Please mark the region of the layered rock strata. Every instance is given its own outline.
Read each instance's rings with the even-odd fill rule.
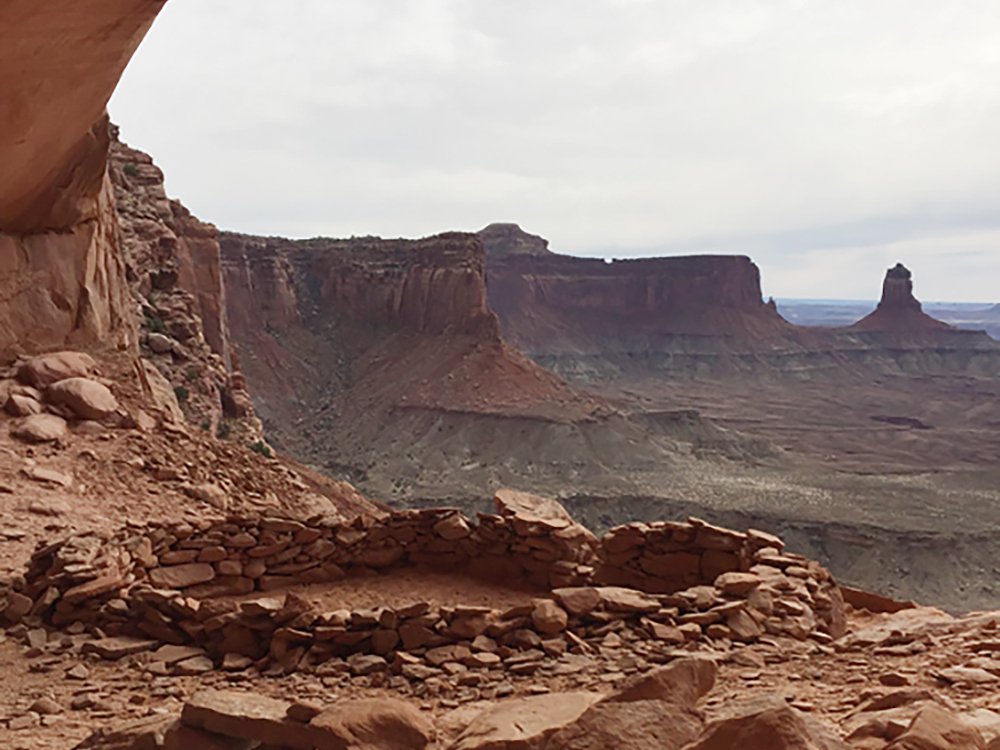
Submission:
[[[762,300],[759,269],[748,258],[739,256],[689,256],[606,261],[550,253],[546,244],[526,242],[517,226],[503,225],[482,230],[491,242],[487,265],[490,308],[497,312],[504,337],[541,364],[576,383],[596,385],[656,378],[682,381],[693,378],[730,379],[734,377],[773,380],[838,380],[897,375],[993,373],[1000,371],[1000,345],[980,332],[958,330],[926,315],[913,295],[909,271],[900,265],[888,272],[879,309],[853,326],[838,329],[795,326],[782,319],[773,303]]]
[[[674,337],[741,337],[751,341],[785,334],[793,328],[778,315],[774,307],[761,300],[759,269],[748,258],[740,256],[702,256],[605,261],[549,254],[498,254],[488,258],[489,303],[499,316],[505,338],[530,353],[539,350],[626,350],[632,347],[660,348]]]
[[[6,133],[0,145],[0,161],[4,166],[0,181],[0,353],[8,358],[22,351],[84,344],[129,345],[131,317],[111,186],[105,172],[109,142],[105,107],[129,59],[163,5],[163,0],[100,0],[84,5],[63,0],[43,4],[17,0],[0,7],[0,132]]]
[[[669,460],[658,446],[642,446],[643,427],[615,423],[616,411],[607,402],[579,392],[505,343],[486,301],[485,254],[476,235],[451,233],[414,241],[376,239],[290,241],[224,233],[220,238],[231,333],[258,410],[275,445],[303,460],[350,479],[380,499],[405,501],[407,486],[424,473],[460,478],[481,489],[491,469],[480,455],[497,453],[501,462],[516,465],[539,459],[542,453],[559,453],[556,471],[574,471],[595,452],[594,444],[634,444],[633,453],[648,464]],[[546,446],[529,451],[528,431],[550,433]],[[453,474],[458,465],[476,464],[471,473]],[[522,445],[513,445],[505,436],[519,434]]]
[[[525,232],[516,223],[493,223],[476,233],[481,241],[488,257],[492,259],[506,257],[512,255],[551,255],[548,245],[548,241],[542,237]]]

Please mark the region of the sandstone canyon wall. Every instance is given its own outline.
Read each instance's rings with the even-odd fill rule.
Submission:
[[[113,192],[105,170],[110,141],[104,109],[125,67],[166,0],[95,0],[91,2],[12,0],[0,6],[0,180],[0,350],[8,359],[19,351],[98,342],[127,344],[130,312],[122,255],[118,242]]]
[[[196,219],[179,203],[168,200],[163,190],[163,176],[148,156],[123,145],[104,110],[127,63],[166,0],[93,0],[88,3],[11,1],[0,5],[0,244],[0,363],[11,363],[21,354],[63,348],[127,351],[129,358],[142,353],[169,382],[158,386],[168,397],[172,388],[188,420],[210,431],[237,432],[250,442],[262,436],[240,376],[230,378],[223,286],[215,228]]]
[[[762,300],[759,270],[748,257],[736,256],[698,256],[606,261],[555,254],[512,225],[491,225],[480,233],[490,239],[487,267],[490,308],[497,311],[504,337],[541,364],[563,376],[587,385],[650,377],[674,379],[750,377],[777,380],[839,379],[889,374],[967,373],[1000,376],[1000,345],[981,333],[956,329],[926,315],[913,295],[909,271],[900,266],[889,271],[880,308],[850,328],[829,329],[794,326],[781,318],[772,302]]]
[[[194,217],[183,204],[166,196],[163,173],[148,155],[121,142],[117,127],[112,126],[108,172],[114,189],[121,247],[127,283],[141,327],[138,339],[142,356],[156,367],[179,395],[179,407],[189,422],[206,430],[251,444],[263,440],[260,423],[256,419],[244,379],[231,355],[217,228]]]
[[[605,261],[599,259],[575,258],[552,253],[544,255],[511,255],[504,258],[492,258],[489,267],[490,303],[502,320],[504,333],[512,343],[532,350],[541,346],[577,351],[624,348],[639,345],[658,346],[664,339],[677,336],[702,337],[743,337],[751,341],[783,334],[792,327],[761,299],[759,271],[749,258],[741,256],[702,256]]]
[[[635,418],[606,400],[576,390],[501,340],[495,314],[487,307],[484,247],[476,235],[451,233],[414,241],[369,239],[292,241],[224,233],[220,236],[230,331],[270,440],[296,457],[350,480],[379,500],[398,503],[466,502],[504,484],[553,493],[584,485],[598,492],[637,491],[636,476],[648,476],[655,485],[691,447],[678,444],[698,438],[706,451],[740,442],[687,413]]]

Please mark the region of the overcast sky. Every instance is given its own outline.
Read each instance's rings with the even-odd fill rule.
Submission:
[[[202,218],[234,231],[291,236],[421,236],[452,229],[476,230],[493,221],[512,221],[547,238],[557,252],[610,257],[711,252],[749,254],[761,267],[765,294],[781,297],[876,298],[885,269],[900,259],[913,270],[917,295],[925,300],[1000,301],[1000,2],[986,0],[170,0],[127,71],[110,107],[126,141],[151,153],[167,173],[167,189]]]

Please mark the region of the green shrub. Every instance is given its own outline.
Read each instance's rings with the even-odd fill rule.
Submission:
[[[162,318],[158,317],[150,317],[148,316],[144,318],[143,327],[151,332],[165,334],[166,332],[166,327]]]
[[[204,431],[208,431],[211,427],[211,420],[207,418],[201,421],[200,427]]]
[[[190,390],[183,386],[178,386],[174,388],[174,392],[179,402],[184,403],[189,399],[190,395]]]
[[[225,421],[221,421],[218,427],[217,436],[220,439],[226,439],[230,436],[231,432],[231,425]]]
[[[187,369],[186,376],[187,380],[192,382],[198,380],[201,374],[199,370],[195,368]]]
[[[133,162],[126,162],[123,167],[123,170],[126,175],[130,177],[138,177],[139,171],[137,165]]]
[[[257,441],[250,445],[251,450],[258,453],[263,456],[267,458],[271,458],[272,453],[269,447],[262,441]]]

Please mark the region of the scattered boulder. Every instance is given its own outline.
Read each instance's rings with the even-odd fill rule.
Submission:
[[[28,505],[28,512],[42,516],[56,517],[64,515],[72,511],[72,507],[66,501],[56,498],[37,498],[30,501]]]
[[[86,642],[81,649],[84,654],[93,653],[107,660],[116,660],[123,657],[156,649],[159,643],[155,641],[121,637],[110,637]]]
[[[937,704],[929,703],[922,708],[906,731],[888,746],[885,750],[986,750],[986,744],[979,730],[967,724]]]
[[[602,697],[599,693],[585,692],[567,692],[512,699],[499,704],[483,712],[464,730],[452,746],[450,750],[540,750],[552,735],[564,727],[578,720],[582,714]]]
[[[146,394],[152,401],[162,420],[168,423],[176,425],[183,425],[186,420],[172,385],[153,363],[145,359],[140,359],[140,367],[137,371],[140,376],[143,388]]]
[[[138,720],[116,728],[99,729],[82,742],[74,746],[73,750],[133,750],[165,747],[165,739],[167,734],[180,727],[180,723],[172,716],[157,715]],[[204,747],[208,750],[216,750],[210,745],[189,744],[187,748]]]
[[[162,744],[150,746],[164,750],[253,750],[260,747],[256,742],[248,740],[223,736],[192,728],[177,722],[168,728],[163,737]],[[143,746],[134,746],[129,750],[146,750]]]
[[[434,728],[416,706],[403,700],[387,698],[340,701],[311,719],[310,726],[324,730],[334,737],[343,740],[348,747],[369,750],[422,750],[435,740]]]
[[[552,600],[541,600],[536,605],[531,615],[532,621],[536,629],[542,634],[556,634],[566,629],[568,622],[568,614]]]
[[[65,438],[68,433],[68,424],[63,418],[49,414],[36,414],[26,418],[14,427],[11,431],[11,436],[29,443],[36,443],[53,442]]]
[[[34,701],[28,709],[42,716],[51,715],[57,715],[63,713],[65,709],[60,704],[50,697],[43,697]]]
[[[712,660],[701,658],[684,658],[653,672],[636,678],[616,693],[588,708],[578,720],[556,732],[545,748],[549,750],[601,750],[612,747],[624,750],[675,750],[698,738],[703,726],[700,715],[693,710],[698,700],[714,687],[717,667]]]
[[[604,609],[611,612],[644,613],[657,612],[660,608],[660,602],[633,589],[613,586],[597,588],[601,604]]]
[[[888,598],[875,593],[840,585],[840,592],[845,602],[856,610],[863,609],[873,613],[895,613],[907,609],[913,609],[918,606],[912,601],[899,601]]]
[[[16,624],[20,622],[30,611],[34,603],[30,597],[18,592],[14,592],[10,597],[7,605],[3,612],[3,616],[9,621]]]
[[[19,394],[12,394],[8,396],[4,409],[10,416],[21,417],[41,414],[43,410],[41,403],[32,397]]]
[[[597,609],[602,600],[598,590],[592,587],[569,587],[553,589],[552,594],[562,607],[572,614],[578,616],[588,614]]]
[[[807,715],[791,707],[781,697],[765,696],[733,708],[726,717],[711,723],[702,734],[687,750],[790,750],[851,750],[851,746],[841,740],[827,728]]]
[[[577,523],[558,501],[529,493],[508,489],[501,489],[495,493],[494,500],[497,511],[501,516],[518,517],[526,520],[551,523],[561,527],[565,527]]]
[[[229,497],[225,490],[217,484],[213,483],[203,483],[195,485],[185,483],[181,486],[181,490],[191,498],[202,501],[221,510],[227,510],[229,506]]]
[[[150,571],[150,580],[156,586],[161,588],[180,589],[208,582],[215,578],[216,572],[212,565],[205,563],[191,563],[187,564],[159,567]]]
[[[976,667],[959,667],[945,668],[934,672],[934,676],[945,683],[964,686],[987,685],[993,685],[1000,681],[1000,677],[984,669]]]
[[[544,746],[545,750],[605,750],[611,748],[618,750],[678,750],[697,738],[702,728],[700,717],[691,710],[656,700],[643,700],[626,703],[603,701],[592,706],[575,722],[557,731]]]
[[[22,472],[25,476],[34,481],[39,483],[65,487],[70,487],[73,483],[73,477],[55,470],[36,466],[30,466],[23,469]]]
[[[61,380],[80,377],[87,378],[96,374],[98,370],[97,364],[94,359],[85,353],[72,351],[64,351],[40,355],[31,358],[21,365],[17,373],[18,380],[34,387],[43,389]]]
[[[148,334],[146,342],[150,349],[155,353],[162,354],[171,352],[174,346],[173,339],[163,334],[152,332]]]
[[[80,377],[75,377],[59,381],[49,386],[45,394],[51,403],[67,406],[79,419],[100,421],[115,413],[118,408],[118,401],[107,387],[95,381]]]
[[[644,700],[658,700],[686,708],[693,708],[699,699],[708,693],[714,686],[718,668],[713,659],[693,657],[680,659],[667,666],[636,678],[607,700],[614,702],[628,702]]]

